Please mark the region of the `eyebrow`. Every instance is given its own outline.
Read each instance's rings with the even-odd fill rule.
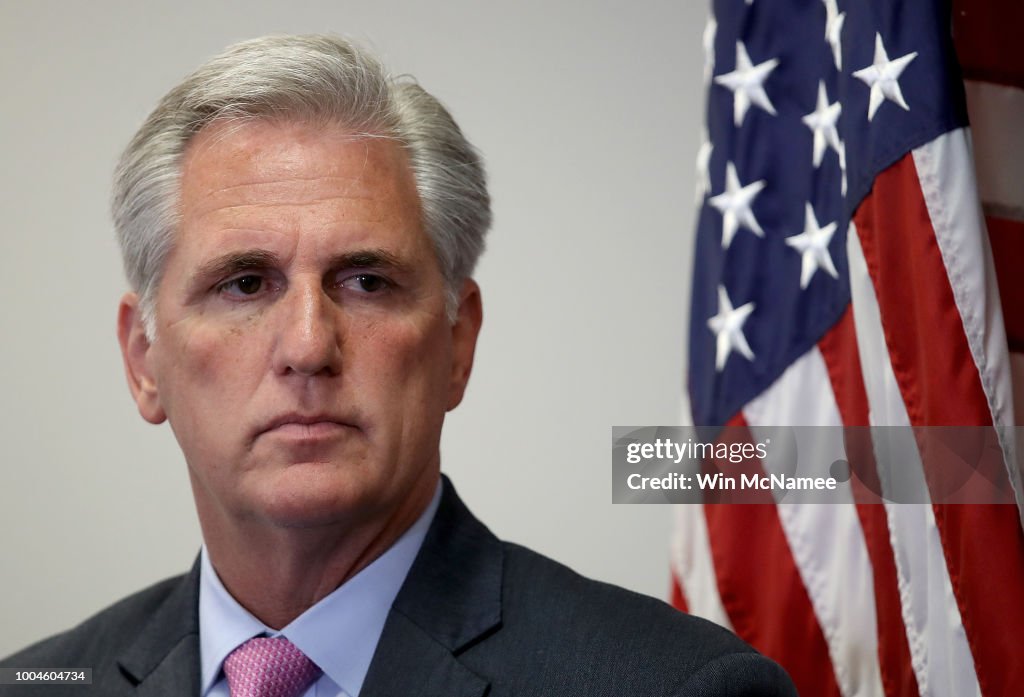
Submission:
[[[409,267],[406,263],[393,254],[385,250],[377,248],[373,249],[358,250],[337,255],[331,259],[330,268],[335,269],[358,268],[369,268],[390,269],[400,272],[406,271]]]
[[[227,253],[202,264],[192,275],[193,281],[225,277],[248,270],[271,268],[280,265],[280,258],[275,254],[262,250],[247,250],[243,251]],[[336,255],[330,259],[328,269],[365,268],[390,269],[399,272],[408,271],[408,265],[392,253],[381,248],[357,250]]]
[[[280,259],[274,254],[261,250],[247,250],[240,252],[233,252],[219,256],[201,265],[192,275],[192,281],[224,277],[246,270],[268,268],[276,265]]]

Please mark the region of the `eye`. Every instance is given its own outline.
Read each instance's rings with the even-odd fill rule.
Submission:
[[[363,273],[350,276],[341,281],[340,285],[344,288],[358,292],[368,294],[378,293],[388,288],[390,284],[386,279],[379,275],[368,273]]]
[[[261,276],[253,274],[249,274],[234,278],[222,284],[218,287],[219,291],[232,295],[238,295],[249,296],[254,295],[260,291],[264,284],[264,280]]]

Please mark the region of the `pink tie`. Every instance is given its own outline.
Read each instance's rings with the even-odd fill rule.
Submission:
[[[299,697],[322,672],[313,662],[285,637],[269,638],[258,637],[249,640],[237,648],[225,659],[223,667],[228,683],[231,697]]]

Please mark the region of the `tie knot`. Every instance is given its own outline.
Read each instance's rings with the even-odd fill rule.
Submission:
[[[287,639],[283,637],[272,638],[258,637],[249,640],[234,650],[224,661],[224,671],[227,678],[231,697],[298,697],[322,672],[306,655]]]

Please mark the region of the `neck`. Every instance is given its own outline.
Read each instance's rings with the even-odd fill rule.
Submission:
[[[376,517],[361,521],[353,520],[307,528],[275,526],[264,521],[225,519],[197,502],[201,527],[211,563],[225,588],[245,609],[270,628],[279,630],[336,589],[384,553],[413,525],[429,504],[435,490],[435,485],[419,487],[385,518]]]

